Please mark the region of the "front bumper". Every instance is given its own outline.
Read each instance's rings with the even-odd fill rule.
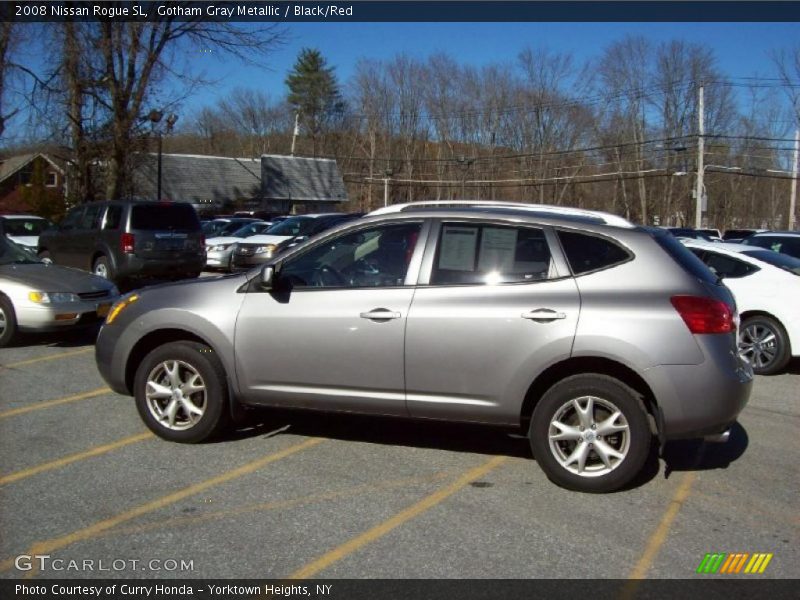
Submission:
[[[16,317],[18,326],[21,331],[36,331],[40,332],[55,331],[75,327],[88,326],[103,322],[108,311],[118,297],[111,297],[96,301],[84,301],[68,303],[50,304],[38,304],[27,302],[15,306]]]
[[[232,248],[226,249],[226,250],[209,252],[206,253],[206,267],[212,268],[228,269],[231,265]]]

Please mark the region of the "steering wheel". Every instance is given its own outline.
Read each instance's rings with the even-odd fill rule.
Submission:
[[[328,265],[324,265],[313,271],[310,283],[312,287],[347,287],[347,280],[335,269]]]

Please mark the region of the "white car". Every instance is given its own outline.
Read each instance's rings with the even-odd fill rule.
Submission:
[[[246,224],[229,235],[225,236],[213,237],[206,239],[205,245],[206,249],[206,267],[210,269],[219,269],[230,270],[233,247],[235,244],[243,239],[266,232],[274,223],[266,221],[260,221]]]
[[[48,220],[41,217],[30,215],[2,215],[0,218],[1,223],[0,230],[10,239],[16,243],[36,250],[38,246],[38,242],[39,234],[46,229],[53,227],[53,223]]]
[[[78,269],[64,267],[43,263],[23,248],[0,236],[0,348],[12,342],[18,331],[55,331],[100,323],[119,298],[119,291],[110,281]]]
[[[800,264],[800,260],[771,250],[742,244],[712,243],[693,240],[682,240],[685,245],[720,277],[734,294],[741,319],[739,338],[740,353],[748,359],[757,374],[771,374],[782,370],[793,356],[800,356]]]

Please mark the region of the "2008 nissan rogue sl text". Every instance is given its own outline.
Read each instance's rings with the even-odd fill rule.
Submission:
[[[577,209],[489,202],[426,202],[391,206],[330,231],[249,272],[149,288],[121,299],[112,309],[96,343],[98,369],[116,392],[134,396],[141,418],[159,437],[180,442],[199,442],[220,431],[244,405],[289,407],[483,423],[526,430],[535,458],[550,479],[566,488],[601,493],[625,486],[642,468],[655,440],[724,435],[748,400],[753,371],[737,351],[737,315],[733,297],[712,272],[667,232],[635,226],[620,217]]]

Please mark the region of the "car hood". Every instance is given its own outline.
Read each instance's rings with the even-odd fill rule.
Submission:
[[[205,241],[206,246],[211,246],[225,244],[230,244],[238,242],[246,238],[220,236],[222,237],[217,237],[209,238]]]
[[[38,246],[38,236],[25,236],[11,235],[7,235],[8,238],[14,242],[23,245],[35,248]]]
[[[62,292],[83,293],[95,291],[109,290],[113,285],[110,281],[81,270],[53,265],[38,263],[34,264],[13,264],[0,266],[0,279],[11,281],[28,286],[38,291],[49,292]]]
[[[265,235],[255,235],[244,239],[245,241],[239,243],[251,245],[278,244],[282,242],[293,238],[295,236],[287,236]]]

